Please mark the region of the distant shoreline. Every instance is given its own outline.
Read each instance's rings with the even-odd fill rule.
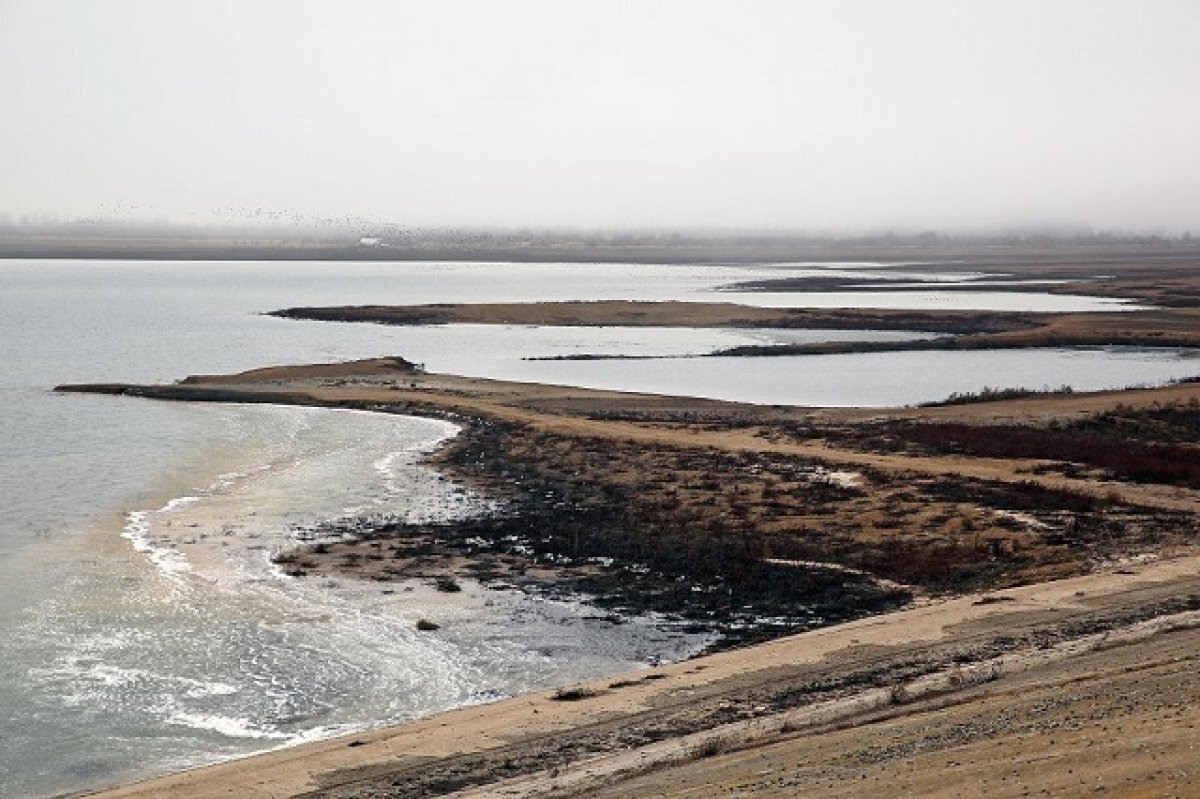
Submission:
[[[687,241],[677,244],[614,241],[599,243],[565,237],[558,239],[549,237],[526,242],[486,241],[477,244],[428,241],[367,247],[354,240],[151,237],[73,237],[0,234],[0,259],[66,259],[204,261],[311,261],[384,262],[420,261],[705,264],[761,264],[795,262],[918,262],[937,268],[1022,268],[1022,266],[1127,266],[1132,258],[1141,264],[1160,265],[1200,261],[1200,242],[1189,244],[1168,241],[1143,244],[1054,242],[976,243],[951,240],[934,244],[916,241],[895,243],[839,241]]]

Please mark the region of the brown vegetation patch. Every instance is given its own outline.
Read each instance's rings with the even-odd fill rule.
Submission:
[[[973,457],[1015,459],[1056,462],[1055,470],[1066,474],[1087,476],[1087,470],[1099,470],[1110,479],[1200,488],[1200,403],[1134,409],[1121,407],[1064,424],[1032,425],[894,421],[845,431],[845,436],[874,451],[899,451],[917,454],[948,454]]]

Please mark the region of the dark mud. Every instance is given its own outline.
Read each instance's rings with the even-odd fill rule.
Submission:
[[[585,599],[618,623],[626,615],[662,614],[669,622],[720,635],[714,649],[749,643],[894,609],[910,600],[910,593],[880,584],[869,575],[771,560],[768,538],[744,514],[730,513],[717,503],[682,501],[655,487],[651,474],[642,483],[595,479],[592,470],[541,468],[524,454],[530,450],[545,451],[550,442],[516,425],[476,421],[439,460],[441,467],[503,498],[501,510],[481,517],[440,524],[411,524],[389,519],[362,519],[323,526],[301,533],[320,540],[285,556],[284,568],[297,575],[335,570],[379,580],[472,578],[495,588],[516,587],[536,594]],[[855,492],[819,481],[810,488],[806,501],[813,505],[834,503]],[[679,457],[704,458],[703,454],[678,453]]]

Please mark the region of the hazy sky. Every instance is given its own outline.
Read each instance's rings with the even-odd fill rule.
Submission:
[[[0,212],[208,219],[213,209],[259,207],[318,215],[359,215],[410,224],[733,226],[860,229],[883,226],[944,228],[1053,222],[1200,231],[1200,0],[924,0],[741,2],[532,2],[219,0],[0,0]]]

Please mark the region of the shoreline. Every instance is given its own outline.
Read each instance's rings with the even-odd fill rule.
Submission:
[[[504,791],[525,795],[564,796],[604,788],[773,744],[804,743],[830,733],[868,736],[873,726],[899,718],[949,711],[955,718],[969,719],[975,706],[1008,692],[1008,683],[1037,677],[1061,663],[1072,664],[1097,651],[1132,653],[1136,644],[1200,627],[1200,558],[1193,556],[1099,574],[943,601],[602,681],[462,708],[404,724],[274,751],[88,794],[97,797],[268,795],[366,796],[383,789],[395,797],[438,795],[473,787],[484,796]],[[1075,752],[1109,737],[1099,720],[1085,727],[1086,744],[1061,751],[1043,770],[1061,770]],[[1161,772],[1148,763],[1128,762],[1123,767],[1147,783],[1162,782]],[[1193,661],[1176,661],[1173,674],[1189,682]],[[1183,714],[1171,732],[1193,725],[1193,714]],[[770,775],[742,769],[739,778]],[[1041,720],[1053,726],[1052,713]]]
[[[863,447],[860,437],[881,419],[924,424],[1089,421],[1126,407],[1121,418],[1137,420],[1165,405],[1185,409],[1200,398],[1200,385],[1034,398],[944,407],[883,410],[777,408],[425,374],[398,358],[343,364],[269,368],[231,376],[194,377],[172,386],[104,385],[70,389],[180,400],[283,402],[488,420],[499,433],[492,446],[469,440],[458,465],[493,483],[514,478],[533,494],[568,475],[609,488],[632,485],[652,499],[660,493],[680,508],[709,507],[710,517],[736,520],[731,511],[747,514],[745,527],[771,531],[769,554],[754,548],[757,558],[787,567],[814,562],[857,570],[915,593],[914,607],[690,660],[623,678],[457,711],[385,730],[240,760],[116,790],[112,796],[150,795],[171,789],[199,796],[212,785],[253,796],[267,779],[276,795],[315,790],[322,796],[359,796],[401,782],[422,795],[510,779],[536,781],[520,789],[562,791],[563,775],[630,745],[656,765],[630,774],[619,758],[604,778],[649,779],[777,740],[760,734],[766,719],[790,719],[828,701],[872,702],[918,679],[947,680],[954,669],[971,669],[1035,641],[1069,643],[1082,626],[1091,632],[1195,611],[1195,530],[1200,490],[1057,471],[1044,461]],[[1112,595],[1107,617],[1080,621],[1072,584],[1102,593],[1162,573],[1172,581],[1148,606],[1139,592]],[[853,473],[861,491],[815,507],[794,479],[797,464]],[[929,650],[862,636],[863,629],[921,638],[929,617],[950,607],[963,626]],[[721,458],[741,463],[734,483],[704,487],[689,458],[721,472]],[[348,575],[346,554],[371,546],[370,538],[331,546],[319,568]],[[821,677],[811,672],[809,642],[831,637],[842,645],[823,654]],[[689,757],[708,734],[722,737],[703,757]],[[985,617],[998,621],[987,644],[974,626]],[[891,717],[907,715],[911,703],[888,701]],[[1018,611],[1029,614],[1030,632],[1019,635]],[[612,745],[596,743],[597,724],[611,737]],[[786,702],[771,692],[782,685],[793,686]],[[855,710],[841,725],[871,719]],[[375,539],[390,546],[401,529]],[[551,538],[546,553],[555,554],[563,540]],[[810,687],[813,683],[833,686],[833,696]],[[701,696],[703,712],[687,716]],[[785,671],[760,672],[768,662]],[[786,471],[790,482],[771,489]],[[781,664],[773,651],[791,652]]]
[[[1030,240],[1000,241],[962,239],[934,243],[918,240],[840,239],[808,239],[787,235],[763,237],[738,235],[667,243],[652,233],[623,240],[602,232],[573,235],[537,234],[531,239],[495,231],[476,241],[431,238],[381,247],[361,246],[356,237],[306,238],[294,239],[181,235],[177,232],[164,235],[89,235],[14,233],[0,236],[0,258],[42,260],[58,259],[312,261],[462,261],[710,264],[806,261],[858,263],[864,261],[917,263],[938,268],[995,267],[1026,269],[1071,269],[1080,263],[1092,268],[1128,267],[1132,264],[1195,263],[1200,257],[1195,243]]]

